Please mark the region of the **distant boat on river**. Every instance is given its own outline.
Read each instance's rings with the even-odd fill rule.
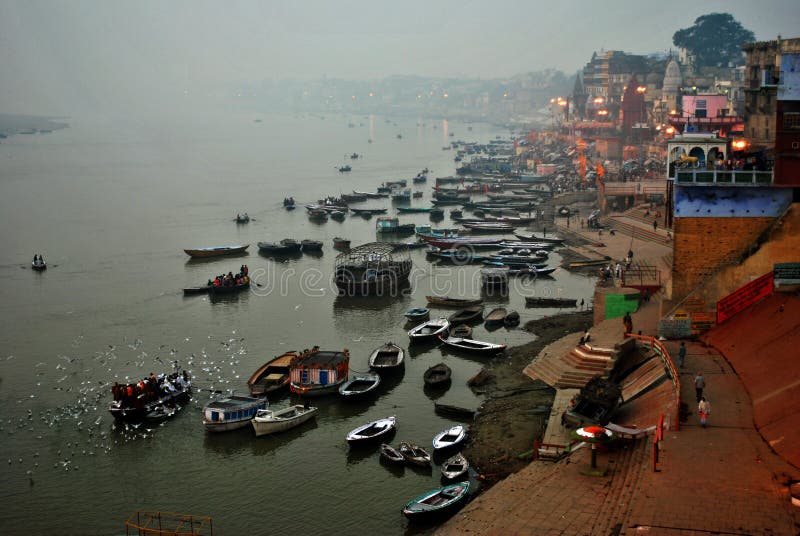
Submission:
[[[220,246],[190,249],[184,249],[185,253],[194,258],[202,258],[211,257],[240,254],[245,252],[250,245],[230,245],[228,246]]]

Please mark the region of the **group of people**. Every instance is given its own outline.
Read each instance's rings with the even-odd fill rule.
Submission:
[[[242,265],[238,273],[234,275],[231,271],[226,274],[219,275],[212,280],[208,280],[208,285],[216,287],[227,286],[237,286],[249,282],[249,269],[246,265]]]
[[[44,261],[43,257],[39,254],[35,254],[33,258],[33,264],[44,264],[45,261]]]
[[[146,377],[135,383],[123,384],[115,382],[112,388],[113,400],[121,403],[122,407],[141,407],[150,402],[159,400],[174,393],[184,391],[190,382],[186,370],[180,371],[176,364],[175,370],[170,375],[162,374],[155,376],[152,372]]]
[[[295,201],[292,196],[287,198],[284,198],[283,202],[283,206],[293,206],[295,205]]]

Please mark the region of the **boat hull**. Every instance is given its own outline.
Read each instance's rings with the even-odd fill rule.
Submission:
[[[233,255],[244,253],[250,245],[242,245],[240,246],[229,246],[210,248],[184,249],[185,253],[194,258],[202,258],[222,256]]]
[[[338,382],[322,386],[314,384],[310,385],[303,385],[290,382],[290,390],[294,393],[304,397],[317,397],[335,394],[339,392],[339,388],[346,380],[346,378]]]
[[[307,408],[297,405],[292,407],[296,413],[292,418],[280,418],[273,420],[267,420],[257,415],[251,422],[256,436],[279,433],[296,427],[314,418],[318,413],[318,408]],[[276,411],[273,416],[279,417],[283,411]]]

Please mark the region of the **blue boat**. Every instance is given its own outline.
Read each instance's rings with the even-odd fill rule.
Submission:
[[[426,308],[412,308],[407,311],[404,316],[411,321],[421,321],[425,320],[429,318],[430,310]]]
[[[469,480],[459,483],[448,485],[425,493],[408,502],[403,509],[403,514],[411,521],[426,521],[451,514],[463,504],[468,495],[470,484]]]

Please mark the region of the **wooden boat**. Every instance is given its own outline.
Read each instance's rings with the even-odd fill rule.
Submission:
[[[452,448],[461,444],[466,438],[467,433],[465,427],[462,425],[457,425],[442,431],[434,436],[432,443],[434,451]]]
[[[546,268],[548,267],[539,267],[532,265],[533,266],[521,267],[515,267],[508,270],[508,276],[548,276],[552,274],[558,268],[554,267]]]
[[[408,279],[413,265],[408,248],[396,250],[392,244],[383,242],[374,242],[361,245],[340,254],[335,261],[333,278],[340,295],[355,296],[378,295],[395,296],[397,289],[408,284]]]
[[[374,350],[370,356],[368,362],[371,369],[379,373],[387,373],[396,371],[402,369],[405,363],[405,350],[394,344],[390,342]]]
[[[483,303],[483,299],[464,299],[445,297],[427,295],[426,298],[428,304],[439,307],[453,307],[462,308],[471,306],[480,305]]]
[[[427,213],[431,212],[432,208],[430,207],[397,207],[398,213]]]
[[[577,299],[559,298],[531,297],[525,297],[526,307],[575,307],[577,303]]]
[[[507,315],[504,320],[504,325],[507,327],[511,327],[519,325],[520,321],[520,317],[519,313],[515,311],[510,311]]]
[[[339,249],[349,249],[350,247],[351,241],[348,239],[337,237],[336,236],[333,240],[334,248]]]
[[[608,259],[593,259],[589,260],[569,262],[569,268],[579,268],[590,267],[603,266],[609,264],[610,258]]]
[[[460,265],[477,262],[487,261],[488,257],[477,255],[467,249],[462,249],[443,251],[436,248],[431,248],[427,253],[428,256],[439,261],[448,262]]]
[[[472,353],[490,355],[501,352],[507,348],[507,345],[503,344],[497,344],[470,339],[451,336],[446,338],[442,337],[441,340],[447,347]]]
[[[160,405],[148,412],[145,416],[144,421],[151,424],[158,424],[170,419],[176,415],[184,406],[176,405],[171,406]]]
[[[47,265],[45,261],[38,259],[37,260],[31,263],[31,268],[35,271],[43,271],[47,269]]]
[[[404,463],[405,459],[400,451],[388,444],[382,443],[380,447],[380,454],[381,460],[396,464]]]
[[[348,350],[340,351],[321,351],[317,346],[295,358],[290,367],[290,388],[293,393],[306,397],[338,393],[339,386],[347,380],[349,367],[349,354]]]
[[[306,407],[302,405],[293,405],[291,406],[277,410],[264,409],[258,410],[251,422],[256,436],[261,436],[267,434],[279,433],[295,427],[315,417],[318,413],[318,407]]]
[[[467,475],[469,468],[469,464],[466,458],[461,453],[457,453],[442,464],[441,469],[442,477],[446,480],[455,480]]]
[[[404,189],[402,190],[397,190],[393,191],[390,195],[392,202],[406,202],[410,201],[411,197],[411,189]]]
[[[366,214],[373,215],[384,214],[387,212],[387,208],[373,209],[364,209],[350,208],[350,211],[357,215],[362,215]]]
[[[443,219],[444,217],[444,211],[443,209],[435,207],[431,209],[429,213],[432,220],[439,219]]]
[[[504,308],[495,308],[488,313],[485,318],[485,323],[487,326],[492,325],[502,325],[504,322],[508,311]]]
[[[248,381],[248,387],[251,395],[256,396],[267,395],[288,387],[290,380],[290,368],[292,360],[296,358],[298,354],[294,350],[275,357],[257,369],[253,374]]]
[[[219,246],[191,249],[184,249],[185,253],[194,258],[203,258],[219,256],[232,255],[240,254],[245,252],[249,245],[232,245],[228,246]]]
[[[192,287],[187,287],[183,289],[183,294],[186,295],[207,294],[211,285],[206,285],[202,286]]]
[[[123,385],[116,385],[112,390],[114,398],[109,405],[109,411],[116,420],[127,422],[141,422],[152,412],[161,406],[168,408],[181,407],[186,405],[191,398],[192,390],[192,377],[184,370],[177,370],[164,377],[166,382],[161,384],[167,389],[160,389],[156,386],[143,393],[137,391],[137,384]],[[127,395],[127,387],[131,387],[132,395]]]
[[[231,294],[239,292],[248,289],[250,286],[250,280],[246,275],[239,283],[230,285],[219,285],[221,286],[210,285],[208,289],[209,294],[213,296],[216,295]]]
[[[472,327],[464,324],[460,324],[450,328],[450,334],[452,337],[465,338],[471,338],[473,331]]]
[[[429,318],[430,310],[426,308],[412,308],[407,311],[404,315],[409,321],[417,321],[421,322]]]
[[[426,321],[411,329],[408,333],[411,342],[418,342],[435,339],[440,335],[446,333],[450,324],[446,318],[437,318]]]
[[[423,192],[421,191],[416,191],[412,193],[412,197],[415,198],[422,198],[423,196]]]
[[[324,222],[328,220],[328,212],[324,210],[319,209],[315,209],[308,212],[308,216],[309,220],[319,222]]]
[[[442,238],[419,235],[431,245],[439,248],[443,250],[450,250],[457,249],[460,247],[472,248],[479,247],[495,247],[503,241],[502,239],[498,238]]]
[[[250,218],[249,216],[245,214],[244,216],[238,215],[237,216],[234,220],[237,224],[245,224],[250,222]]]
[[[362,194],[341,194],[340,198],[343,201],[349,203],[359,202],[366,201],[367,196]]]
[[[451,381],[452,370],[445,363],[439,363],[432,366],[426,370],[423,377],[425,385],[429,387],[443,387],[449,385]]]
[[[474,223],[462,223],[463,226],[474,233],[478,232],[495,233],[512,233],[516,228],[509,224],[486,222],[484,223],[480,222]]]
[[[529,242],[535,242],[557,244],[563,244],[564,239],[553,237],[537,236],[533,233],[529,234],[517,233],[513,233],[519,240]]]
[[[380,376],[376,374],[367,373],[358,375],[348,380],[339,386],[339,394],[346,400],[358,400],[363,399],[375,394],[378,387],[381,381]]]
[[[348,443],[356,443],[376,441],[388,436],[395,428],[396,422],[396,416],[392,416],[385,418],[376,420],[356,428],[348,433],[346,439]]]
[[[331,219],[333,219],[337,221],[342,221],[344,220],[346,215],[343,211],[333,211],[329,214]]]
[[[307,239],[301,240],[301,250],[304,252],[317,252],[322,250],[323,244],[321,241]]]
[[[398,449],[405,461],[418,466],[426,466],[430,465],[431,457],[429,453],[423,448],[415,444],[407,442],[401,442]]]
[[[475,411],[470,409],[452,405],[442,404],[435,401],[434,408],[436,414],[448,417],[467,420],[471,420],[474,419]]]
[[[412,223],[408,224],[400,224],[398,218],[379,217],[376,222],[376,232],[383,234],[389,233],[398,234],[414,234],[416,225]]]
[[[245,395],[230,394],[221,396],[205,406],[202,413],[202,421],[207,431],[214,432],[228,431],[247,426],[259,410],[266,409],[268,405],[267,397],[256,397]]]
[[[269,255],[288,255],[300,251],[301,245],[295,241],[292,241],[284,245],[285,239],[280,243],[262,242],[258,242],[259,253]]]
[[[448,317],[448,321],[452,324],[462,324],[481,321],[483,316],[483,305],[474,305],[458,311]]]
[[[385,198],[389,197],[388,193],[383,193],[377,192],[379,193],[363,192],[354,190],[353,193],[357,195],[362,195],[366,197],[366,198],[373,199]]]
[[[402,510],[404,515],[411,521],[417,521],[424,522],[446,516],[454,512],[466,500],[470,486],[470,481],[465,481],[429,491],[409,501]]]

